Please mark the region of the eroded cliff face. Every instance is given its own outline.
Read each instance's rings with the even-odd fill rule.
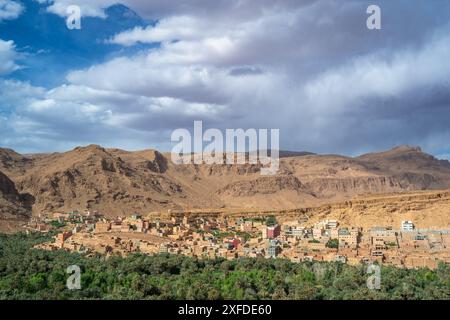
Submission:
[[[410,173],[403,174],[395,174],[391,176],[370,176],[360,177],[338,178],[318,178],[306,183],[306,187],[316,194],[322,194],[323,196],[340,194],[345,195],[384,193],[403,191],[421,190],[445,188],[448,186],[448,180],[428,174]]]
[[[311,219],[307,223],[314,223],[321,220],[328,219],[338,219],[341,224],[348,226],[358,226],[368,228],[375,226],[393,226],[400,229],[401,221],[407,220],[414,221],[416,228],[440,228],[438,229],[450,228],[450,190],[444,190],[440,191],[427,191],[385,195],[360,196],[348,201],[308,209],[303,212]],[[285,217],[290,215],[286,212]]]
[[[391,176],[369,176],[367,177],[334,178],[322,178],[314,179],[306,184],[307,187],[315,193],[325,196],[329,195],[333,196],[337,194],[348,195],[364,193],[377,193],[398,191],[403,189],[402,184],[395,178]]]
[[[106,149],[93,144],[62,153],[22,155],[8,149],[0,149],[0,168],[12,182],[4,182],[5,190],[10,190],[13,185],[18,194],[28,194],[27,201],[18,202],[31,206],[34,214],[58,211],[81,210],[85,209],[98,210],[108,215],[125,215],[137,212],[143,213],[171,209],[220,208],[251,208],[265,210],[279,210],[302,207],[318,206],[349,199],[362,195],[410,191],[417,190],[450,188],[450,164],[423,153],[420,149],[404,146],[381,153],[369,154],[354,158],[335,155],[317,155],[306,153],[295,154],[287,153],[280,161],[280,169],[275,176],[260,176],[260,164],[235,165],[217,164],[213,165],[199,164],[177,165],[171,162],[170,155],[153,150],[130,152],[118,149]]]
[[[13,201],[18,201],[19,195],[15,187],[14,182],[11,181],[6,175],[1,172],[0,173],[0,192],[4,199],[10,200]]]
[[[13,181],[10,180],[4,173],[0,172],[0,232],[7,232],[11,229],[15,229],[20,224],[28,220],[31,215],[31,207],[33,200],[30,195],[20,194],[17,190]]]
[[[258,194],[270,195],[284,190],[289,191],[304,192],[307,190],[297,177],[288,175],[282,176],[266,176],[247,181],[240,181],[228,184],[223,188],[219,189],[216,193],[219,195],[236,197],[251,196]]]

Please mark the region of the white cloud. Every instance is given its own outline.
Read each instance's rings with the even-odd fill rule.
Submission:
[[[0,22],[4,20],[10,20],[15,19],[22,13],[24,8],[23,7],[19,2],[8,0],[0,0]]]
[[[15,46],[13,41],[3,41],[5,40],[0,39],[0,76],[17,70],[21,67],[15,63],[16,59],[18,58],[18,54],[15,49]]]
[[[432,85],[449,84],[450,64],[441,62],[450,60],[450,37],[446,36],[431,39],[426,46],[416,51],[402,50],[386,57],[383,53],[379,53],[358,58],[346,64],[319,75],[304,87],[309,100],[314,102],[319,111],[330,110],[350,109],[359,106],[365,97],[380,97],[387,98],[398,97],[408,92]],[[333,108],[328,104],[333,100]]]
[[[193,39],[199,37],[199,31],[203,32],[205,31],[204,26],[200,26],[194,18],[190,17],[183,16],[179,17],[171,17],[164,19],[158,23],[156,27],[153,26],[149,26],[145,28],[141,27],[136,27],[133,29],[116,35],[108,42],[128,46],[133,45],[139,42],[144,43],[163,42],[175,39]]]
[[[127,149],[147,148],[151,145],[167,149],[170,143],[163,135],[170,137],[170,133],[165,126],[164,120],[172,118],[176,126],[176,117],[195,117],[202,113],[205,117],[213,117],[221,107],[204,103],[190,103],[174,98],[151,98],[137,95],[123,94],[111,91],[93,89],[85,86],[65,85],[49,90],[36,87],[24,82],[8,80],[0,80],[0,121],[2,125],[0,132],[0,144],[4,146],[11,146],[22,152],[48,151],[49,145],[51,150],[64,150],[81,144],[97,143],[113,147],[121,147]]]

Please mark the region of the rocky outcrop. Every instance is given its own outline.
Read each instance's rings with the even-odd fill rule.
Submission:
[[[388,225],[400,227],[401,221],[408,220],[414,221],[416,228],[422,229],[427,228],[450,228],[450,190],[444,190],[442,191],[427,191],[402,193],[387,195],[378,195],[357,197],[352,200],[305,210],[311,223],[324,219],[337,219],[344,225],[357,225],[366,228],[377,226],[384,226]]]
[[[261,177],[254,180],[245,181],[241,181],[230,184],[223,188],[217,191],[217,194],[222,195],[226,195],[236,197],[244,197],[253,196],[257,194],[270,195],[284,190],[301,191],[305,191],[306,189],[300,181],[296,177],[292,176],[275,176],[273,177]]]
[[[329,195],[344,194],[355,194],[374,193],[393,192],[402,190],[402,185],[396,178],[389,176],[370,176],[368,177],[346,178],[322,178],[314,179],[310,182],[306,183],[306,187],[317,194]]]
[[[31,203],[32,201],[28,195],[23,195],[18,192],[13,181],[10,180],[4,173],[0,172],[0,217],[4,218],[24,219],[30,216],[31,212]]]

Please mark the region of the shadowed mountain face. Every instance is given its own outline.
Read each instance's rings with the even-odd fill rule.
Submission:
[[[176,165],[171,162],[170,155],[151,150],[132,152],[116,149],[106,149],[95,145],[85,146],[63,153],[21,155],[9,149],[0,149],[0,169],[5,175],[0,175],[5,202],[0,210],[13,212],[26,211],[30,205],[34,214],[64,210],[98,210],[107,215],[129,215],[135,212],[146,213],[153,211],[172,209],[221,208],[262,209],[266,210],[313,206],[349,199],[358,195],[397,192],[417,190],[450,188],[450,163],[424,153],[418,148],[403,146],[385,152],[368,154],[353,158],[336,155],[324,155],[287,153],[280,159],[280,171],[275,176],[260,176],[260,165]],[[21,209],[13,209],[8,204],[13,204]]]
[[[15,186],[14,182],[9,179],[6,175],[0,172],[0,219],[2,223],[0,223],[0,232],[7,232],[16,228],[20,224],[29,219],[31,215],[31,205],[33,201],[32,197],[29,195],[19,194]]]

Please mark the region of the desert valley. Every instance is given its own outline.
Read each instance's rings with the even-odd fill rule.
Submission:
[[[18,231],[52,233],[56,236],[36,248],[49,250],[61,249],[89,254],[124,255],[137,252],[151,254],[166,252],[204,258],[283,257],[294,262],[308,260],[349,262],[355,264],[372,260],[401,267],[422,267],[437,268],[439,262],[450,262],[450,164],[425,153],[418,147],[401,146],[385,152],[367,154],[354,158],[335,155],[318,155],[305,152],[282,152],[279,172],[272,176],[260,176],[260,164],[235,165],[173,164],[169,155],[153,150],[130,152],[91,145],[62,153],[22,155],[8,149],[0,149],[1,231],[9,234]]]

